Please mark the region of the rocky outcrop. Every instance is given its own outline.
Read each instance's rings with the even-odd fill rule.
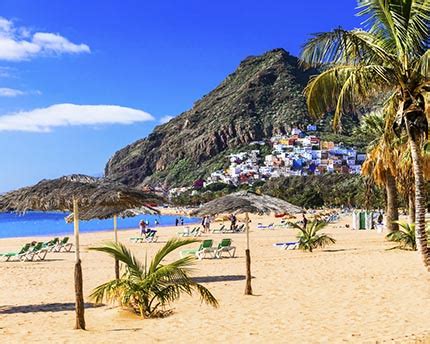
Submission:
[[[174,186],[188,184],[194,179],[204,176],[208,171],[208,164],[212,164],[220,153],[245,145],[251,141],[266,138],[278,133],[284,133],[292,126],[298,123],[305,124],[308,120],[303,90],[311,74],[315,74],[315,71],[304,71],[298,67],[298,59],[282,49],[276,49],[259,56],[249,57],[242,61],[236,71],[231,74],[216,88],[194,104],[193,108],[172,119],[167,123],[156,127],[148,137],[131,144],[115,153],[106,165],[105,172],[107,177],[132,186],[143,184],[153,185],[160,183],[166,186]]]

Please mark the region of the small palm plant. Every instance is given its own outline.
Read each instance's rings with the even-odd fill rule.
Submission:
[[[414,223],[409,223],[397,221],[396,222],[400,226],[399,230],[387,234],[386,238],[390,241],[399,243],[399,245],[390,249],[395,249],[410,250],[415,251],[417,250],[416,237],[416,231]]]
[[[107,282],[95,288],[90,296],[96,303],[100,303],[104,300],[109,301],[119,301],[122,306],[131,309],[142,317],[161,317],[171,312],[164,308],[179,298],[184,293],[191,295],[194,291],[200,294],[201,301],[217,308],[218,304],[216,299],[207,288],[193,281],[189,276],[190,266],[195,258],[188,256],[167,264],[161,264],[167,255],[180,247],[198,241],[191,239],[171,239],[158,251],[148,265],[146,258],[144,263],[139,262],[127,247],[120,243],[109,243],[101,247],[91,248],[97,251],[105,252],[125,265],[125,270],[121,277]]]
[[[292,227],[300,230],[297,237],[300,249],[311,252],[317,248],[322,248],[328,245],[336,243],[335,239],[324,233],[319,233],[327,224],[327,222],[314,220],[307,223],[306,226],[301,226],[296,223],[291,223]]]

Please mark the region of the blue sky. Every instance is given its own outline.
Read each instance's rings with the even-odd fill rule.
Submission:
[[[297,55],[301,46],[311,33],[326,31],[338,26],[349,28],[358,27],[361,21],[355,15],[355,0],[309,1],[203,0],[160,1],[118,0],[91,1],[71,0],[1,0],[0,5],[0,142],[3,165],[0,171],[0,192],[34,183],[43,178],[51,178],[70,173],[101,174],[108,159],[116,150],[146,135],[167,116],[174,116],[190,108],[194,101],[211,90],[247,56],[260,54],[271,49],[281,47]]]

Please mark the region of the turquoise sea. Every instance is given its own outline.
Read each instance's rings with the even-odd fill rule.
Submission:
[[[71,235],[73,232],[73,224],[67,224],[64,219],[69,213],[57,212],[28,212],[23,215],[12,213],[0,213],[0,238],[23,237],[52,236],[50,235]],[[144,215],[126,219],[118,218],[118,229],[123,229],[138,228],[138,223],[142,220],[149,221],[150,228],[154,228],[155,220],[159,222],[160,226],[170,226],[175,225],[175,221],[178,216],[168,215]],[[80,221],[80,232],[92,232],[113,229],[113,219],[107,219],[105,220]],[[185,224],[197,223],[201,221],[196,218],[191,218],[183,217]]]

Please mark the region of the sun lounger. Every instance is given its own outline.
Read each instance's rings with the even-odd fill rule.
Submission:
[[[47,242],[44,242],[43,244],[43,248],[47,249],[50,252],[57,246],[59,242],[59,238],[57,237]]]
[[[244,232],[245,230],[245,224],[242,224],[236,228],[236,232]]]
[[[218,233],[223,233],[223,232],[226,228],[224,224],[222,224],[221,227],[212,229],[212,232],[213,234]]]
[[[39,242],[31,248],[30,249],[27,253],[23,259],[25,261],[32,261],[36,259],[40,260],[44,260],[48,252],[48,250],[42,246],[45,244],[43,242]]]
[[[274,229],[274,224],[272,223],[268,225],[264,225],[260,223],[258,225],[257,223],[257,228],[260,229]]]
[[[227,252],[231,258],[235,256],[236,247],[232,246],[231,247],[232,240],[229,238],[225,238],[219,243],[217,248],[215,251],[215,256],[218,258],[222,258],[222,256],[223,252]]]
[[[26,243],[18,252],[15,252],[1,253],[0,256],[5,258],[5,261],[15,260],[19,260],[23,259],[28,252],[31,246],[31,244],[30,243]]]
[[[65,252],[70,252],[72,247],[72,243],[69,243],[69,237],[65,237],[51,250],[54,252],[61,252],[62,249]]]
[[[273,244],[273,246],[287,250],[294,250],[298,248],[299,247],[299,243],[297,242],[285,242],[281,243],[277,243]]]
[[[184,231],[180,232],[178,232],[178,235],[184,237],[196,237],[201,235],[200,231],[200,227],[194,227],[190,232],[189,228],[185,228]]]
[[[215,249],[213,246],[213,240],[211,239],[206,239],[208,240],[203,240],[203,241],[197,249],[193,249],[183,250],[180,252],[180,256],[183,257],[190,255],[194,255],[200,260],[204,258],[205,258],[206,254],[212,254],[213,259],[215,256]]]

